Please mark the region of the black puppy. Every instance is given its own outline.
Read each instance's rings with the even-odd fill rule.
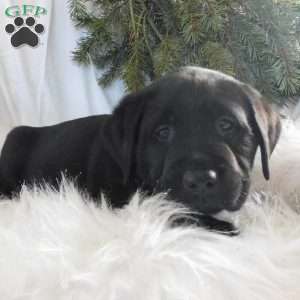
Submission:
[[[0,159],[0,193],[9,197],[19,191],[22,183],[28,184],[46,182],[57,187],[63,171],[69,177],[75,178],[80,188],[87,191],[94,199],[102,192],[106,194],[114,207],[121,207],[138,188],[150,194],[167,190],[170,198],[183,203],[195,211],[206,215],[198,220],[205,226],[223,230],[233,230],[229,223],[218,223],[209,216],[224,210],[236,211],[244,204],[250,185],[250,175],[256,151],[260,146],[264,178],[269,179],[268,160],[280,134],[280,121],[278,116],[255,89],[219,72],[196,67],[185,67],[178,72],[156,82],[138,93],[127,95],[111,115],[94,116],[70,121],[52,126],[38,128],[23,126],[15,128],[8,134]]]

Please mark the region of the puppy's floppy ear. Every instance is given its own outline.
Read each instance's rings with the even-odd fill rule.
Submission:
[[[131,172],[131,168],[134,160],[134,149],[137,142],[140,124],[142,119],[145,100],[142,93],[135,94],[130,94],[124,97],[114,111],[111,117],[107,120],[103,130],[104,146],[109,152],[120,168],[123,175],[123,184],[127,182]]]
[[[248,97],[249,103],[249,109],[251,113],[253,126],[253,130],[258,142],[261,151],[261,155],[262,167],[264,176],[267,181],[270,177],[269,162],[269,158],[275,147],[279,138],[281,130],[281,124],[279,115],[273,107],[263,99],[262,95],[258,91],[247,84],[243,84],[243,89],[246,93]]]

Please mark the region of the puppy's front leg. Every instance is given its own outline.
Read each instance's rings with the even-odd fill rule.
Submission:
[[[200,226],[198,227],[203,227],[211,231],[225,235],[230,236],[235,236],[239,234],[240,232],[238,228],[233,224],[229,222],[220,220],[208,215],[203,215],[193,214],[186,217],[181,217],[179,218],[175,221],[173,223],[174,226],[183,225],[189,225],[194,224]]]

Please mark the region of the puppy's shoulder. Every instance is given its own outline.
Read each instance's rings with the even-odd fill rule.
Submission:
[[[7,135],[4,146],[11,145],[19,145],[21,146],[28,143],[32,142],[32,138],[33,140],[38,134],[38,128],[29,126],[18,126],[14,128],[13,128]]]

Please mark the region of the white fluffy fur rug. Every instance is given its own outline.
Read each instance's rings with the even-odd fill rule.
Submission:
[[[300,131],[292,125],[285,127],[284,134],[272,160],[272,181],[266,185],[260,175],[260,165],[255,176],[255,184],[251,195],[246,205],[234,218],[243,231],[239,236],[232,238],[212,233],[200,228],[190,227],[171,228],[168,222],[178,214],[187,213],[184,209],[167,202],[158,196],[143,201],[136,194],[129,205],[118,211],[113,211],[103,202],[102,207],[97,207],[79,194],[71,184],[62,185],[60,192],[54,192],[49,189],[44,191],[23,189],[20,201],[0,201],[0,299],[61,300],[85,300],[89,299],[122,300],[211,300],[227,299],[234,300],[273,299],[295,300],[300,299],[300,212],[296,197],[300,196]]]

